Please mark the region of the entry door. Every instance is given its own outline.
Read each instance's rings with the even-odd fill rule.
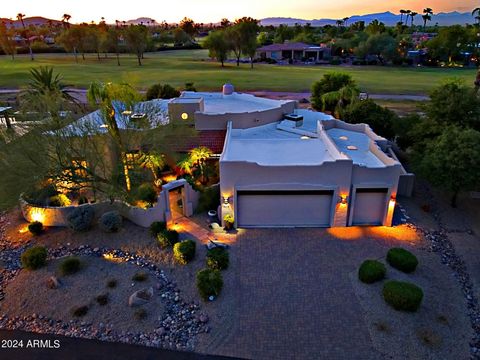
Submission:
[[[237,204],[236,209],[237,223],[239,227],[326,227],[330,226],[330,222],[332,205],[333,191],[241,191],[237,193]]]

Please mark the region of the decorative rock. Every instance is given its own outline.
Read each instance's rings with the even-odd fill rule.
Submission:
[[[208,315],[202,313],[199,317],[199,321],[202,323],[207,323],[209,320]]]
[[[60,284],[60,282],[56,276],[52,276],[47,279],[47,287],[50,289],[55,289],[59,288]]]
[[[153,295],[153,288],[151,287],[147,289],[145,289],[139,290],[135,292],[129,297],[128,304],[131,307],[140,306],[145,304],[149,302]]]

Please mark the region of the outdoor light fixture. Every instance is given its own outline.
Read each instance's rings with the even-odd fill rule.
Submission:
[[[341,195],[340,198],[340,204],[344,205],[347,204],[347,196],[345,195]]]
[[[188,114],[184,112],[184,113],[181,114],[181,118],[184,120],[187,120],[189,116],[188,115]]]
[[[228,206],[229,202],[229,197],[227,196],[223,196],[223,204],[224,206]]]
[[[131,115],[132,113],[133,112],[129,110],[125,110],[121,113],[124,115]]]

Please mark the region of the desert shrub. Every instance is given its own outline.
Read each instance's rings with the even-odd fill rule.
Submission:
[[[110,288],[115,288],[117,285],[117,280],[115,279],[109,279],[106,284],[107,287]]]
[[[142,272],[137,272],[132,276],[132,280],[138,282],[143,282],[147,280],[148,279],[148,275],[146,273]]]
[[[232,229],[234,225],[234,219],[233,215],[229,214],[226,214],[224,217],[225,229],[228,230]]]
[[[202,192],[200,194],[197,207],[196,212],[200,213],[205,212],[211,210],[216,210],[220,204],[220,187],[216,185],[207,188]]]
[[[179,235],[177,231],[173,230],[164,230],[157,235],[157,239],[158,243],[162,249],[168,248],[169,247],[173,247],[179,240]]]
[[[81,232],[90,229],[94,216],[94,211],[92,207],[88,205],[83,205],[78,207],[77,207],[67,216],[67,220],[69,227],[73,230],[77,232]]]
[[[139,308],[134,312],[134,316],[136,320],[142,320],[146,318],[147,317],[147,313],[145,309],[141,308]]]
[[[49,206],[54,207],[62,207],[71,205],[71,201],[70,200],[66,195],[62,194],[58,194],[49,198]]]
[[[180,263],[184,265],[191,261],[194,258],[196,249],[196,245],[195,241],[191,240],[184,240],[186,241],[179,242],[174,245],[173,250],[174,258]]]
[[[414,271],[418,265],[418,261],[416,257],[410,252],[402,248],[391,248],[387,254],[387,262],[393,267],[397,269],[406,273],[410,273]]]
[[[194,82],[186,82],[184,88],[185,91],[191,91],[195,92],[197,91],[194,85]]]
[[[58,192],[53,184],[49,184],[49,185],[38,188],[24,194],[23,196],[25,200],[31,204],[42,206],[47,206],[50,198],[58,194]]]
[[[23,252],[21,256],[21,261],[22,267],[30,270],[34,270],[42,267],[46,264],[47,254],[47,249],[42,246],[36,246],[28,249]]]
[[[43,224],[42,223],[38,221],[34,221],[28,225],[28,229],[31,234],[36,236],[41,234],[44,230]]]
[[[88,312],[89,309],[87,305],[82,305],[84,306],[77,306],[73,308],[72,308],[71,312],[73,316],[77,317],[81,317],[85,316]]]
[[[207,269],[203,269],[197,272],[197,286],[199,293],[203,300],[208,300],[209,296],[218,296],[222,290],[223,284],[223,280],[221,272],[219,270]]]
[[[105,213],[100,217],[99,221],[99,225],[102,230],[106,232],[115,232],[119,231],[122,225],[122,217],[118,211],[110,211]]]
[[[181,96],[180,95],[180,91],[177,90],[170,85],[168,84],[163,85],[161,84],[154,84],[147,89],[146,98],[147,100],[160,99],[169,99],[177,97]]]
[[[374,260],[365,260],[361,265],[358,272],[358,276],[361,281],[368,284],[378,281],[382,280],[385,276],[386,272],[386,269],[384,264],[378,261]]]
[[[109,300],[108,294],[101,294],[96,297],[96,301],[99,305],[103,306],[107,304]]]
[[[60,264],[59,269],[59,270],[62,276],[71,275],[77,273],[80,269],[82,264],[79,258],[72,256],[65,258]]]
[[[152,205],[156,202],[157,198],[157,193],[153,185],[149,183],[145,183],[141,185],[137,188],[136,194],[138,199],[146,202],[151,205]]]
[[[228,268],[229,264],[229,255],[228,251],[224,248],[220,247],[216,247],[211,249],[210,249],[207,254],[206,259],[207,267],[211,269],[223,270]]]
[[[149,229],[151,234],[156,237],[158,234],[167,229],[166,223],[164,222],[156,221],[151,224]]]
[[[411,283],[398,281],[388,281],[384,284],[383,291],[383,296],[386,302],[390,305],[397,310],[410,311],[414,312],[418,309],[422,301],[423,297],[423,292],[421,288]]]

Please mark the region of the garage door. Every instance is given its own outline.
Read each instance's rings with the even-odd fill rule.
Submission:
[[[237,193],[237,223],[239,227],[292,227],[296,226],[301,227],[326,227],[330,226],[330,218],[332,203],[333,191],[241,191]]]
[[[356,190],[356,195],[354,205],[352,225],[382,225],[385,213],[387,198],[388,189],[378,188],[368,189],[370,188],[360,189],[362,188]]]

